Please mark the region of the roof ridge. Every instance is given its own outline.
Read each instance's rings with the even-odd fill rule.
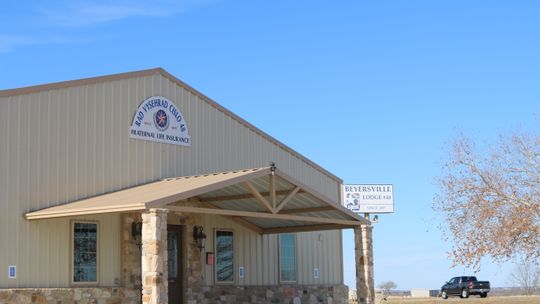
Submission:
[[[26,94],[41,92],[50,90],[67,88],[77,86],[99,83],[109,81],[153,75],[158,74],[165,75],[162,73],[169,74],[162,67],[134,71],[121,73],[90,77],[49,83],[27,86],[19,87],[17,88],[0,90],[0,97],[8,97]]]

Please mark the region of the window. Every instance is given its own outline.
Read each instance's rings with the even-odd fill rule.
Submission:
[[[296,282],[296,234],[281,234],[279,238],[279,250],[280,282]]]
[[[176,279],[178,276],[178,245],[178,235],[177,231],[176,233],[169,231],[167,240],[168,256],[167,262],[168,268],[168,277]]]
[[[72,283],[97,283],[97,273],[98,227],[98,223],[80,222],[73,222],[73,233],[72,254],[73,252],[72,261],[73,261],[72,268]]]
[[[217,230],[215,233],[215,250],[216,254],[215,273],[215,279],[217,283],[234,283],[234,237],[232,231],[223,231]]]

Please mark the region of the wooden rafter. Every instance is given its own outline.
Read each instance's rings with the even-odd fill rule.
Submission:
[[[224,196],[202,197],[198,197],[198,199],[202,202],[209,202],[207,203],[226,201],[234,201],[246,199],[252,199],[253,195],[250,193],[245,193],[247,194],[228,195]],[[280,196],[287,195],[293,190],[278,190],[280,191],[276,191],[276,196]],[[270,192],[260,192],[260,194],[264,197],[268,197],[270,196]],[[300,193],[305,193],[305,191],[301,189],[297,192]]]
[[[292,190],[279,204],[277,208],[275,208],[275,213],[279,213],[282,208],[291,200],[294,195],[300,191],[300,187],[296,186],[295,189]]]
[[[208,214],[225,215],[242,217],[261,218],[281,220],[299,221],[316,223],[337,224],[348,226],[359,226],[363,224],[363,222],[354,220],[347,220],[327,218],[308,216],[289,215],[279,214],[275,214],[260,212],[243,211],[222,209],[217,209],[197,207],[178,206],[168,205],[166,208],[172,211],[180,212],[193,213]]]
[[[325,195],[297,180],[284,173],[284,172],[278,169],[275,169],[275,173],[281,178],[295,185],[299,186],[307,192],[319,199],[329,206],[338,211],[342,214],[348,215],[351,219],[355,219],[362,222],[362,224],[367,225],[371,225],[370,221],[361,217],[350,210],[334,202]]]
[[[274,213],[274,210],[270,204],[258,191],[253,185],[251,182],[247,181],[244,182],[244,183],[251,192],[258,202],[263,205],[266,209],[272,213]]]
[[[234,222],[259,234],[262,234],[263,230],[263,229],[256,225],[240,217],[232,216],[220,215]],[[208,203],[202,202],[201,203],[205,208],[216,209],[222,209]]]
[[[241,217],[233,216],[224,216],[227,218],[246,228],[247,228],[259,234],[261,234],[263,233],[263,229],[260,227],[246,220]]]
[[[327,206],[323,206],[321,207],[313,207],[305,208],[289,209],[281,210],[280,214],[292,214],[303,213],[316,212],[331,211],[336,209],[333,207]]]

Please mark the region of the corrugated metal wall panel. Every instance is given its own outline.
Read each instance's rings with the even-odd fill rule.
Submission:
[[[0,276],[0,287],[65,286],[66,254],[60,237],[65,238],[64,220],[28,222],[21,216],[27,212],[133,186],[163,178],[245,168],[267,166],[272,160],[286,173],[337,200],[337,182],[256,133],[173,82],[159,75],[154,75],[8,97],[0,98],[0,244],[10,244],[0,251],[0,274],[5,272],[9,264],[18,264],[18,280],[8,280],[4,274]],[[163,144],[129,138],[129,127],[137,108],[142,101],[151,95],[162,95],[172,100],[182,112],[186,120],[192,140],[192,147]],[[252,250],[271,253],[260,256],[263,261],[278,262],[271,247],[276,236],[254,237],[249,243]],[[276,283],[277,269],[268,269],[261,272],[250,272],[250,282]],[[104,282],[113,282],[118,273],[105,273]],[[246,258],[242,263],[259,264],[257,258]],[[119,269],[112,265],[106,269]],[[34,260],[35,252],[40,257]]]
[[[206,246],[206,251],[214,251],[214,234],[216,229],[234,230],[235,246],[235,267],[236,285],[272,285],[279,284],[279,254],[278,235],[259,235],[238,225],[231,221],[219,216],[204,215],[204,229],[207,235]],[[341,284],[341,266],[340,231],[321,231],[314,232],[297,233],[297,271],[299,284]],[[205,284],[214,285],[214,267],[210,265],[205,265]],[[238,275],[238,267],[245,267],[245,279],[240,279]],[[313,279],[313,268],[320,268],[320,279]]]
[[[0,288],[66,287],[70,285],[71,233],[71,224],[72,220],[94,221],[99,223],[99,278],[100,286],[116,286],[120,278],[120,256],[121,252],[120,217],[117,213],[108,215],[92,216],[28,222],[22,222],[18,225],[27,227],[20,227],[17,232],[20,236],[15,246],[7,245],[9,253],[6,260],[2,255],[2,263],[1,267],[7,271],[8,265],[17,265],[17,279],[8,279],[6,275],[0,276]],[[1,214],[2,224],[6,220]]]
[[[299,279],[298,284],[340,284],[342,280],[341,269],[341,252],[340,231],[320,231],[318,232],[305,232],[297,234],[297,248]],[[318,280],[313,277],[313,268],[319,268],[320,276]]]
[[[8,197],[8,193],[6,190],[8,186],[8,177],[10,157],[10,148],[8,144],[0,144],[0,220],[0,239],[3,243],[8,241],[8,236],[13,233],[9,227],[8,219],[2,217],[2,214],[8,215],[10,206],[7,202],[9,201]],[[0,113],[0,143],[8,143],[9,131],[9,117],[10,99],[5,100]],[[0,269],[7,269],[9,261],[9,248],[4,245],[4,250],[0,250]]]

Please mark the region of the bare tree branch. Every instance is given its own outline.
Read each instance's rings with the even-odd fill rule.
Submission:
[[[540,258],[540,137],[536,135],[517,133],[510,136],[500,136],[496,145],[478,154],[471,140],[461,133],[449,148],[448,159],[444,162],[442,176],[438,178],[439,192],[435,197],[433,207],[444,219],[441,226],[447,240],[454,244],[449,256],[455,264],[479,267],[480,260],[486,256],[492,257],[495,261],[500,262],[519,257],[534,260]]]
[[[510,275],[510,280],[513,285],[520,287],[525,295],[531,295],[535,293],[535,291],[540,289],[540,268],[533,263],[529,262],[523,262],[520,264],[518,264]]]

